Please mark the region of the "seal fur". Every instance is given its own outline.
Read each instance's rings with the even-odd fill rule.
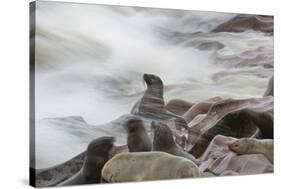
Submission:
[[[249,154],[262,154],[269,159],[272,163],[273,161],[273,139],[264,139],[246,138],[241,138],[234,142],[229,145],[229,149],[240,155]]]
[[[124,126],[127,132],[127,144],[130,152],[134,152],[151,151],[152,147],[151,140],[147,133],[146,133],[145,129],[143,125],[143,121],[142,120],[137,118],[132,118],[134,119],[130,119],[125,126]]]
[[[68,179],[58,184],[57,186],[77,185],[82,184],[87,184],[100,183],[101,177],[101,172],[102,168],[109,158],[109,153],[110,151],[113,147],[114,138],[105,136],[94,140],[89,144],[85,153],[85,157],[84,161],[83,166],[77,173]]]
[[[151,126],[151,130],[153,141],[153,145],[152,150],[155,151],[161,151],[178,156],[180,156],[188,159],[192,161],[198,165],[199,164],[196,158],[190,154],[184,151],[183,150],[182,148],[175,143],[172,132],[168,126],[166,124],[159,122],[158,123],[152,122]]]
[[[106,163],[102,170],[102,177],[105,181],[110,182],[118,182],[141,181],[156,180],[169,179],[184,178],[199,177],[200,175],[198,167],[191,161],[187,159],[169,154],[164,152],[133,152],[131,153],[122,153],[115,156],[110,160]]]

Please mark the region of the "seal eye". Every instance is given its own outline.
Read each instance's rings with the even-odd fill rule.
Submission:
[[[229,145],[229,149],[233,150],[237,150],[239,147],[239,143],[235,142]]]
[[[151,76],[153,75],[145,74],[143,75],[143,79],[148,85],[152,84],[152,80]]]

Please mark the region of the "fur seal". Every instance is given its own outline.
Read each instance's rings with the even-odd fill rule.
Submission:
[[[153,151],[161,151],[186,158],[192,161],[198,165],[199,164],[196,158],[190,154],[184,151],[183,150],[182,148],[175,143],[172,132],[168,126],[160,122],[157,123],[153,122],[152,122],[151,126],[151,130],[153,141],[153,148],[152,146]]]
[[[110,182],[118,182],[141,181],[156,180],[169,179],[184,178],[199,177],[200,175],[198,167],[191,161],[185,158],[180,157],[176,156],[163,152],[134,152],[130,153],[122,153],[115,156],[107,162],[104,166],[102,170],[102,177],[105,181]]]
[[[181,117],[165,109],[165,104],[163,96],[164,90],[164,86],[162,81],[161,78],[155,75],[151,74],[144,74],[143,76],[143,80],[144,80],[147,86],[147,88],[143,96],[133,107],[131,111],[131,115],[132,114],[159,121],[161,120],[165,120],[173,118],[177,118],[176,119],[177,128],[179,129],[183,128],[188,129],[187,125],[184,119]]]
[[[274,135],[274,131],[273,126],[274,126],[273,121],[273,109],[268,111],[257,111],[253,109],[248,108],[241,111],[240,114],[242,114],[259,128],[261,136],[260,138],[265,139],[273,139]]]
[[[157,76],[150,74],[144,74],[142,79],[146,82],[147,88],[142,98],[136,103],[131,111],[132,114],[139,114],[137,115],[144,114],[150,116],[154,116],[159,113],[159,111],[163,113],[165,102],[164,104],[163,93],[163,88],[164,88],[162,80]]]
[[[246,138],[241,138],[234,142],[229,145],[229,149],[240,155],[249,154],[262,154],[273,163],[273,140],[271,139],[264,139]]]
[[[147,133],[146,133],[145,129],[143,125],[143,121],[142,120],[137,118],[132,118],[134,119],[129,120],[125,126],[124,126],[128,134],[127,137],[127,141],[128,147],[130,152],[134,152],[151,151],[152,147],[151,140]]]
[[[112,149],[114,144],[113,143],[115,139],[111,137],[104,136],[94,140],[89,144],[85,153],[85,157],[83,165],[83,167],[73,176],[59,184],[56,186],[63,186],[72,185],[87,184],[100,183],[101,177],[101,172],[102,168],[109,158],[109,153],[111,149]]]

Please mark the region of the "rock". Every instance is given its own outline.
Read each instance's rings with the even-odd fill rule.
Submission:
[[[246,15],[240,14],[242,15],[238,15],[230,20],[220,25],[212,31],[215,32],[243,32],[247,30],[252,30],[261,31],[267,33],[273,33],[273,16],[252,15]]]
[[[222,101],[220,101],[213,105],[206,115],[194,124],[189,123],[190,128],[189,131],[188,140],[186,143],[190,148],[190,153],[197,157],[197,158],[201,156],[209,144],[210,141],[217,135],[221,135],[234,137],[238,138],[255,136],[253,137],[266,137],[270,136],[273,131],[273,118],[271,112],[273,108],[273,97],[265,97],[263,98],[249,99],[239,100],[229,99]]]
[[[190,110],[188,109],[194,105],[194,104],[190,102],[178,99],[173,99],[169,101],[165,106],[165,108],[169,111],[173,113],[181,116],[182,115],[187,111]]]
[[[204,49],[204,51],[209,50],[218,50],[224,48],[225,45],[221,44],[223,43],[217,42],[204,42],[206,43],[202,43],[196,47],[198,49],[203,51]]]
[[[240,175],[240,174],[234,171],[230,170],[227,170],[223,172],[219,175],[222,176],[235,176]]]

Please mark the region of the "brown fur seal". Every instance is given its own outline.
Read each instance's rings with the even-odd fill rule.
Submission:
[[[146,133],[145,129],[143,125],[143,121],[141,119],[135,118],[130,120],[129,120],[125,126],[124,126],[128,134],[127,137],[127,141],[128,147],[130,152],[134,152],[151,151],[152,147],[151,140],[147,133]]]
[[[238,113],[242,115],[246,118],[252,123],[256,125],[259,128],[260,132],[260,138],[265,139],[273,139],[274,134],[273,123],[273,109],[272,109],[268,111],[256,111],[253,109],[247,108]]]
[[[262,154],[266,157],[272,162],[273,162],[273,140],[271,139],[264,139],[246,138],[241,138],[234,142],[229,145],[229,149],[240,155],[249,154]]]
[[[134,106],[131,111],[132,114],[159,121],[160,120],[165,120],[173,118],[176,118],[176,124],[178,129],[179,129],[183,128],[188,129],[187,125],[184,119],[181,117],[175,114],[170,112],[165,109],[165,104],[163,96],[164,90],[164,86],[162,81],[161,78],[155,75],[151,74],[144,74],[142,79],[146,82],[147,88],[143,96]]]
[[[107,162],[104,166],[102,170],[102,178],[108,182],[120,182],[139,181],[156,180],[169,179],[184,178],[199,177],[200,175],[198,167],[191,161],[184,158],[172,155],[167,153],[161,152],[134,152],[132,153],[122,153],[115,156]]]
[[[168,126],[160,122],[157,123],[153,122],[152,121],[151,130],[153,141],[153,151],[161,151],[169,153],[174,155],[183,157],[189,159],[198,165],[199,164],[195,157],[190,154],[186,152],[180,147],[175,143],[172,132]]]
[[[84,163],[82,168],[73,176],[59,184],[57,186],[77,185],[81,184],[85,184],[100,183],[101,177],[101,172],[102,168],[109,158],[109,153],[110,151],[113,147],[114,138],[112,137],[101,137],[99,138],[94,140],[89,144],[87,149],[86,151]]]
[[[76,174],[83,166],[84,161],[85,157],[85,152],[83,152],[69,160],[61,164],[57,165],[56,166],[42,169],[37,169],[35,170],[36,174],[36,187],[46,187],[55,186],[69,178]],[[110,151],[109,155],[109,159],[116,155],[116,154],[129,151],[128,148],[127,143],[126,145],[120,146],[114,146]]]
[[[146,82],[147,88],[147,89],[142,97],[139,102],[137,102],[131,111],[132,114],[136,114],[141,115],[139,114],[144,114],[147,116],[154,116],[159,113],[163,113],[165,102],[164,104],[163,93],[163,88],[164,88],[162,80],[157,76],[150,74],[144,74],[142,79]]]

